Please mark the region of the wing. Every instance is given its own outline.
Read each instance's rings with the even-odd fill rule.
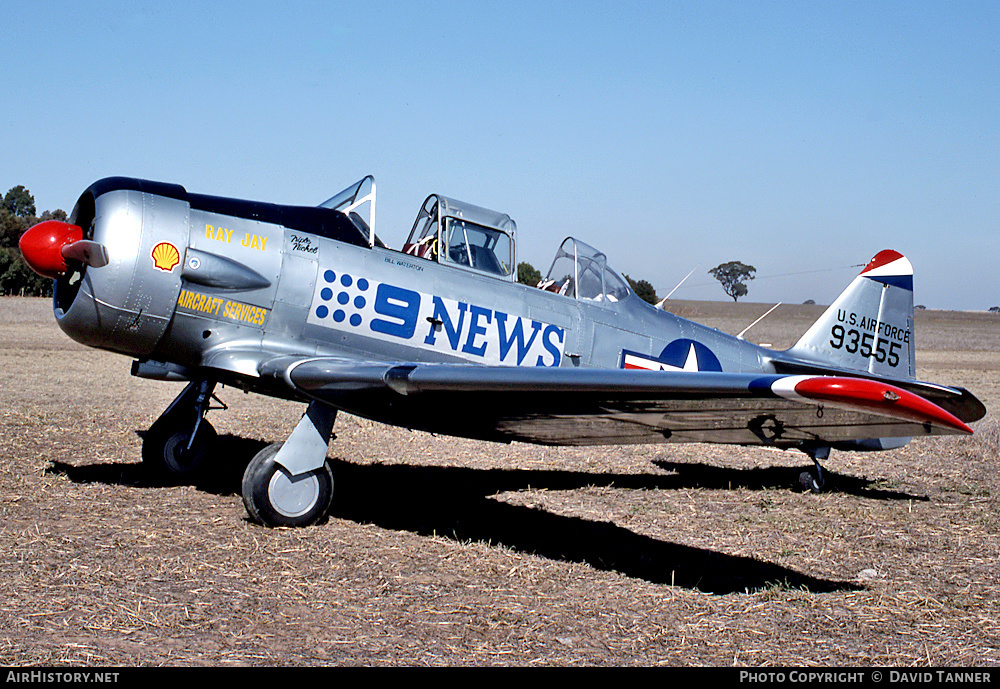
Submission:
[[[366,362],[342,358],[275,359],[261,366],[261,374],[282,378],[296,392],[355,414],[400,426],[460,437],[557,445],[578,445],[668,442],[707,442],[788,447],[808,443],[838,446],[861,440],[973,432],[962,420],[922,396],[884,382],[850,377],[769,375],[736,373],[649,371],[602,369],[488,367],[471,365]]]

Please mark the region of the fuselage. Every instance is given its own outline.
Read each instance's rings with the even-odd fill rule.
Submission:
[[[54,300],[57,319],[64,332],[83,343],[268,393],[279,394],[275,381],[258,376],[261,363],[280,356],[342,356],[370,361],[439,362],[520,366],[624,368],[639,367],[740,372],[772,372],[768,350],[648,305],[630,292],[623,298],[584,299],[554,293],[370,244],[362,232],[342,213],[330,209],[281,206],[189,194],[181,186],[112,177],[95,183],[82,195],[71,218],[89,238],[106,246],[111,263],[58,281]]]

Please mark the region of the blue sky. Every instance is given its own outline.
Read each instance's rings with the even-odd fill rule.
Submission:
[[[435,192],[505,212],[518,222],[518,257],[545,271],[561,239],[570,234],[605,251],[617,270],[650,281],[663,295],[695,268],[676,298],[725,299],[707,269],[734,259],[757,266],[748,301],[830,302],[869,258],[885,247],[906,253],[915,267],[915,300],[931,308],[984,309],[1000,302],[994,274],[1000,246],[1000,2],[497,2],[205,3],[169,2],[8,2],[0,46],[5,98],[0,117],[0,192],[21,183],[34,194],[38,209],[71,208],[82,189],[103,176],[123,175],[181,183],[188,191],[313,206],[369,172],[378,180],[377,231],[393,247],[402,244],[423,198]]]

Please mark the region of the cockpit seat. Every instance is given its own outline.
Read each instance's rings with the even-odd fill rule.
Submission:
[[[425,258],[431,260],[435,260],[437,256],[437,235],[427,235],[417,242],[404,244],[403,251],[406,254],[421,258]]]

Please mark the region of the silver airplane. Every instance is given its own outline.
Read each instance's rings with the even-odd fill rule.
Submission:
[[[819,491],[825,483],[821,465],[832,449],[866,451],[897,448],[916,436],[972,433],[968,424],[985,416],[985,406],[967,390],[915,380],[912,266],[899,252],[880,251],[793,348],[777,352],[678,317],[639,299],[599,251],[570,236],[559,246],[546,278],[535,287],[516,283],[516,224],[506,215],[434,194],[423,203],[402,250],[389,249],[374,233],[375,183],[370,175],[317,207],[284,206],[189,193],[180,185],[117,177],[99,180],[83,192],[67,222],[47,221],[30,228],[19,244],[31,268],[54,279],[54,315],[62,330],[80,343],[133,357],[132,375],[189,383],[144,435],[143,463],[161,474],[190,475],[212,460],[214,431],[206,417],[218,383],[309,404],[287,441],[267,446],[248,463],[241,493],[250,518],[265,525],[304,526],[323,520],[333,501],[333,477],[327,454],[337,411],[433,433],[492,441],[568,445],[680,442],[726,443],[802,450],[815,465],[801,476],[804,488]]]

